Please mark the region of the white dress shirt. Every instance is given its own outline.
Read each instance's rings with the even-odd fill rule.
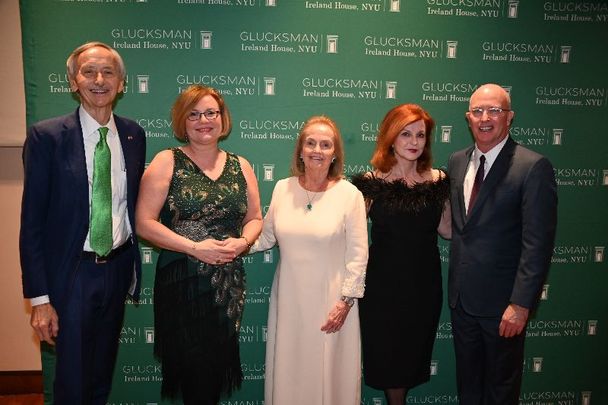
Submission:
[[[131,234],[131,227],[127,212],[127,187],[126,168],[123,154],[117,130],[112,113],[107,124],[101,125],[88,114],[82,106],[79,110],[80,119],[83,133],[89,192],[89,217],[90,211],[93,179],[94,157],[95,148],[100,138],[99,129],[102,125],[108,128],[107,141],[111,154],[112,211],[113,233],[113,249],[119,247],[127,241]],[[90,246],[90,231],[89,229],[83,248],[84,251],[94,251]]]
[[[475,179],[476,173],[478,169],[481,155],[484,155],[486,159],[484,166],[484,179],[485,179],[498,155],[506,143],[508,137],[505,137],[501,142],[485,153],[481,152],[476,145],[474,150],[471,155],[467,170],[463,184],[463,190],[465,205],[465,212],[468,212],[468,210],[471,193]]]

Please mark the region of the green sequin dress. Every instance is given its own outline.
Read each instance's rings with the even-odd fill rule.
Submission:
[[[154,353],[162,364],[162,397],[167,398],[180,398],[186,403],[209,404],[217,403],[221,395],[229,395],[234,389],[239,388],[242,380],[238,342],[238,335],[245,297],[245,275],[242,259],[238,258],[226,265],[209,265],[185,254],[162,249],[158,260],[154,291],[155,339]],[[240,236],[243,219],[247,211],[246,183],[237,155],[228,153],[222,174],[215,181],[208,178],[180,148],[173,148],[174,168],[167,198],[160,214],[160,221],[175,232],[195,241],[211,238],[220,240]]]

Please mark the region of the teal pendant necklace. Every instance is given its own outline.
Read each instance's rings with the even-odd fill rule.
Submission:
[[[307,190],[305,189],[304,189],[308,200],[308,204],[306,206],[307,210],[310,211],[311,211],[312,207],[312,204],[317,195],[317,192],[313,193],[312,199],[311,199],[309,194]]]
[[[313,203],[315,200],[318,194],[323,192],[327,189],[328,185],[328,180],[326,179],[319,185],[311,188],[318,190],[314,192],[311,191],[312,195],[312,198],[305,186],[306,182],[302,176],[299,180],[301,186],[305,191],[308,202],[306,206],[307,211],[311,211],[313,207]]]

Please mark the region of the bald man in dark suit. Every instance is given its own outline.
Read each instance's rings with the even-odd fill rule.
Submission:
[[[510,95],[501,87],[493,83],[478,87],[471,97],[466,117],[476,145],[453,154],[450,158],[448,168],[451,184],[452,235],[448,289],[456,357],[458,394],[461,405],[518,404],[522,376],[525,330],[530,312],[536,305],[550,265],[557,222],[557,207],[556,184],[552,165],[546,158],[517,144],[507,135],[515,113],[511,110]]]

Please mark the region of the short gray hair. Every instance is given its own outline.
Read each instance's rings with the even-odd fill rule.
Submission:
[[[96,47],[100,47],[106,49],[111,52],[118,67],[119,71],[120,79],[124,80],[126,76],[126,71],[124,63],[121,56],[115,49],[104,43],[96,41],[92,41],[84,44],[76,48],[69,56],[66,62],[67,72],[69,79],[74,80],[78,72],[78,57],[84,52],[92,48]]]

